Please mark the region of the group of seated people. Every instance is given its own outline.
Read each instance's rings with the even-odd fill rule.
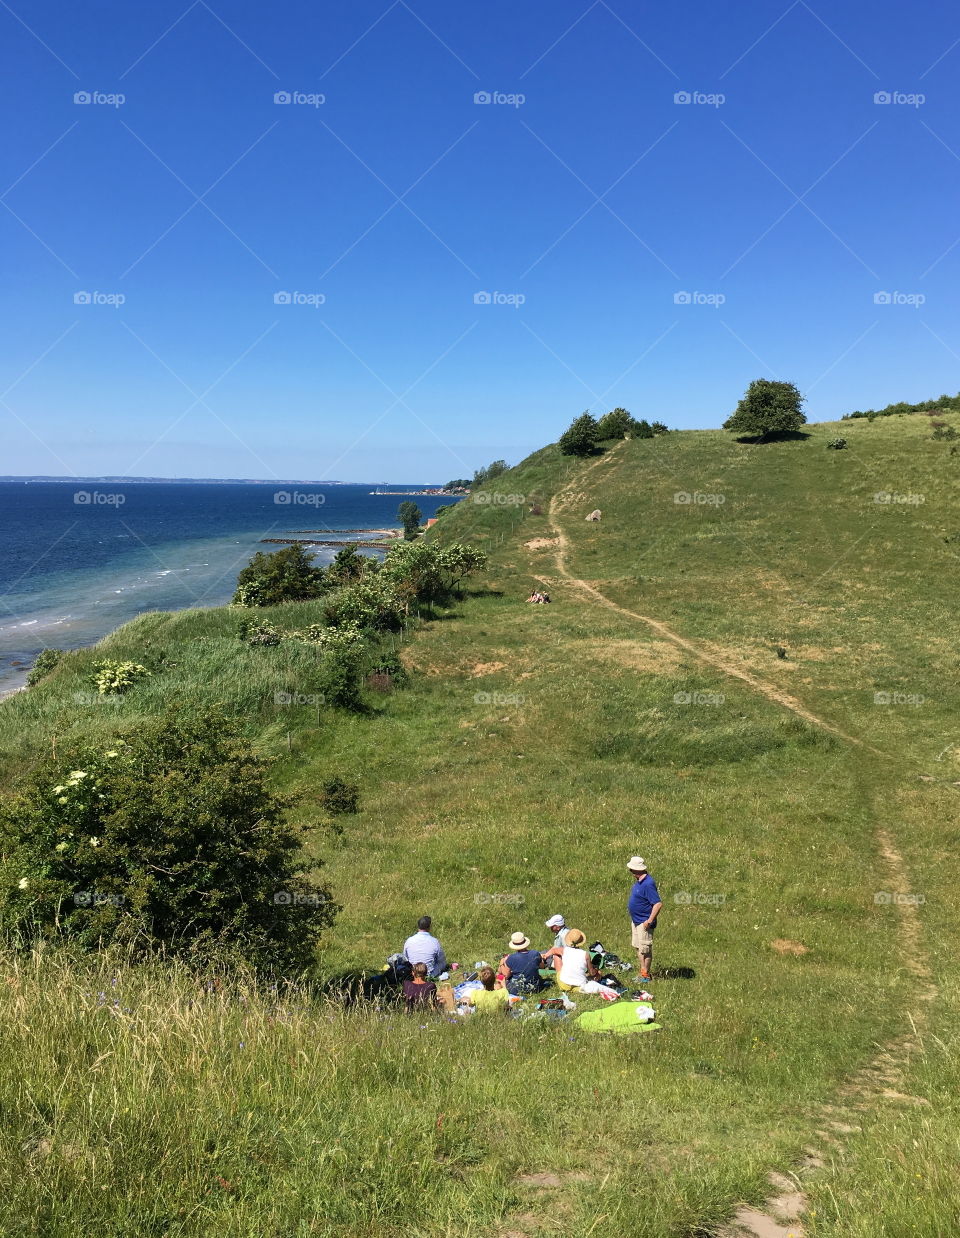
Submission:
[[[477,979],[483,988],[475,988],[466,993],[463,1000],[477,1011],[487,1012],[507,1008],[511,997],[524,997],[541,992],[553,983],[564,993],[575,991],[589,993],[598,991],[600,975],[586,948],[586,936],[579,929],[567,927],[563,916],[554,915],[545,924],[555,932],[553,945],[544,951],[532,948],[530,940],[523,932],[516,932],[510,938],[508,951],[501,959],[497,968],[484,964],[477,970]],[[403,994],[408,1011],[438,1004],[437,979],[445,980],[448,975],[448,965],[442,945],[431,933],[431,917],[423,916],[418,923],[418,931],[404,943],[403,957],[411,965],[412,977],[404,981]],[[542,970],[552,970],[552,978],[541,975]]]
[[[550,596],[545,592],[534,590],[526,600],[530,603],[542,604],[551,602]]]

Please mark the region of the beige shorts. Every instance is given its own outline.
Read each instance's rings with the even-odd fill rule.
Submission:
[[[653,936],[653,932],[640,925],[632,924],[632,944],[642,956],[648,956],[652,954]]]

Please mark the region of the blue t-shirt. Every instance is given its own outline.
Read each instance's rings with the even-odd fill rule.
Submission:
[[[642,879],[634,882],[628,902],[628,910],[633,924],[638,925],[644,923],[648,918],[653,908],[657,903],[662,901],[653,878],[647,873]]]
[[[522,995],[538,991],[544,987],[544,983],[539,974],[541,963],[540,951],[527,950],[513,953],[507,956],[505,961],[511,972],[506,985],[508,992],[514,995]]]

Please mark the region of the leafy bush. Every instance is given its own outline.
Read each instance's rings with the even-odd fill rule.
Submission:
[[[931,423],[932,427],[932,438],[935,440],[941,440],[952,441],[960,437],[956,428],[944,422],[937,421]]]
[[[337,912],[326,890],[306,880],[308,867],[297,836],[285,820],[286,803],[268,788],[266,763],[254,755],[226,714],[194,715],[173,711],[106,751],[88,748],[75,752],[72,767],[50,759],[33,773],[24,794],[0,808],[3,867],[0,871],[0,926],[27,936],[68,937],[90,948],[117,941],[138,949],[158,948],[204,962],[226,953],[260,967],[298,970],[311,962],[314,943]]]
[[[484,552],[458,543],[443,547],[435,543],[399,543],[388,551],[378,579],[392,584],[403,608],[407,613],[412,602],[439,600],[452,593],[469,575],[486,567],[487,557]]]
[[[304,631],[295,634],[298,638],[320,646],[324,651],[346,648],[358,648],[364,646],[366,638],[363,631],[356,622],[346,621],[340,626],[330,627],[320,624],[314,624]]]
[[[361,579],[366,575],[375,572],[379,566],[376,559],[363,555],[353,546],[345,546],[338,550],[333,561],[326,570],[326,579],[328,586],[344,586]]]
[[[275,605],[286,601],[302,601],[318,597],[325,589],[325,575],[323,569],[314,566],[312,556],[299,544],[293,544],[271,554],[257,553],[248,565],[239,573],[237,589],[233,598],[233,604],[250,607]]]
[[[575,419],[564,433],[560,436],[559,447],[562,454],[585,457],[594,453],[599,438],[597,422],[589,412],[585,412]]]
[[[847,445],[847,439],[840,437],[827,441],[826,445],[828,449],[841,450],[846,449]]]
[[[960,411],[960,393],[954,396],[943,394],[937,398],[913,404],[902,402],[891,404],[880,410],[855,411],[844,415],[842,419],[857,419],[864,418],[871,421],[878,417],[883,417],[897,415],[907,415],[919,413],[937,413],[943,411]]]
[[[128,661],[104,660],[95,664],[96,674],[92,677],[100,695],[122,694],[144,677],[149,676],[151,672],[143,665]]]
[[[250,617],[242,620],[238,629],[239,638],[247,644],[253,646],[275,646],[280,644],[282,635],[278,629],[265,620]]]
[[[64,651],[53,649],[43,649],[36,658],[27,676],[26,682],[28,686],[34,686],[53,671],[60,663],[64,656]]]
[[[362,707],[361,689],[363,674],[363,648],[351,644],[333,647],[324,655],[319,669],[318,686],[326,705],[359,711]]]
[[[404,601],[394,582],[381,572],[377,576],[357,582],[332,594],[324,608],[324,616],[328,624],[334,627],[365,627],[376,631],[397,630],[401,625],[404,612]]]

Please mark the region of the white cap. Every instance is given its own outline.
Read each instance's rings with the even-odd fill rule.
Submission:
[[[565,918],[561,915],[557,914],[550,917],[545,923],[546,927],[558,929],[558,928],[565,927]]]
[[[628,870],[635,872],[647,872],[647,867],[646,862],[642,857],[634,855],[628,862],[626,866]]]

